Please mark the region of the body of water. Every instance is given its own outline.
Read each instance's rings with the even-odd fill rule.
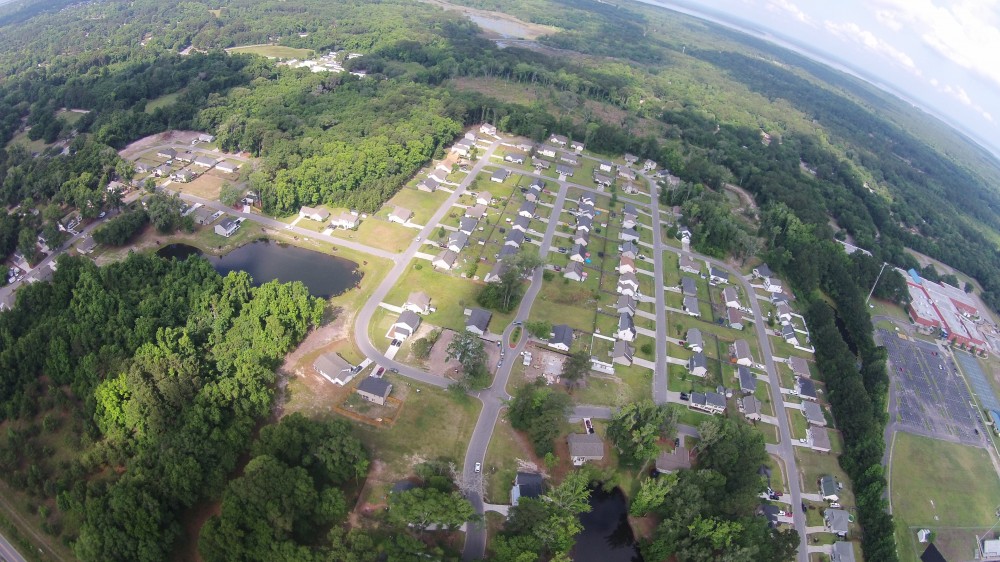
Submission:
[[[327,298],[340,294],[356,286],[362,277],[357,270],[357,264],[349,260],[297,247],[264,240],[247,244],[220,257],[204,255],[220,274],[225,275],[232,271],[246,271],[253,279],[255,286],[274,280],[282,282],[301,281],[314,297]],[[198,248],[184,244],[172,244],[157,250],[157,255],[166,258],[185,259],[193,255],[203,255]]]
[[[469,19],[485,30],[491,31],[505,38],[511,39],[524,37],[528,35],[528,29],[521,25],[509,20],[470,14]]]
[[[608,493],[599,488],[592,490],[590,500],[591,511],[580,516],[583,529],[579,535],[571,553],[572,559],[578,562],[642,562],[642,558],[636,545],[633,533],[627,518],[627,501],[619,487]]]

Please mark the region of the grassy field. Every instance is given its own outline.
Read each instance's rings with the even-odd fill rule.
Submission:
[[[491,438],[483,464],[483,469],[486,476],[486,501],[491,503],[508,504],[510,491],[517,471],[522,463],[533,463],[539,468],[543,468],[539,460],[534,455],[529,442],[512,428],[502,412]]]
[[[75,125],[84,115],[84,113],[73,111],[66,110],[57,112],[56,117],[62,119],[71,125]]]
[[[1000,482],[985,450],[898,432],[895,436],[892,452],[891,489],[892,511],[896,522],[897,540],[903,561],[915,559],[920,553],[915,536],[917,528],[930,528],[937,536],[936,545],[948,560],[971,559],[975,531],[981,533],[996,522],[995,510],[1000,501]]]
[[[393,252],[401,252],[406,249],[410,242],[418,235],[419,231],[394,223],[370,218],[361,222],[355,234],[355,238],[365,244]]]
[[[16,135],[8,142],[7,146],[10,147],[16,144],[20,144],[26,148],[30,152],[41,152],[50,146],[41,139],[35,140],[33,141],[28,138],[28,131],[22,131]]]
[[[245,53],[256,54],[270,58],[287,59],[306,59],[313,55],[314,51],[307,49],[299,49],[290,47],[275,45],[253,45],[226,49],[230,53]]]
[[[413,189],[403,188],[394,197],[387,202],[383,209],[389,212],[398,205],[415,213],[410,221],[417,224],[426,224],[434,213],[449,196],[448,192],[438,191],[429,193]],[[459,213],[459,208],[453,210]]]
[[[222,185],[227,182],[223,179],[208,174],[202,174],[191,182],[185,183],[172,182],[168,188],[199,197],[204,199],[217,200],[220,194]]]
[[[145,113],[152,114],[156,109],[169,106],[176,102],[182,92],[173,92],[175,93],[165,94],[147,102],[145,109]]]
[[[418,290],[425,291],[431,298],[431,305],[438,310],[428,315],[424,321],[434,325],[464,331],[465,321],[464,312],[465,308],[479,307],[475,300],[481,288],[480,284],[448,274],[434,271],[427,262],[423,262],[420,270],[414,268],[414,263],[399,280],[386,297],[386,302],[402,306],[409,293]],[[503,314],[494,312],[490,325],[490,331],[499,333],[513,320],[513,313]]]

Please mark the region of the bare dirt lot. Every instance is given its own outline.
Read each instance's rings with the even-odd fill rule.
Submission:
[[[219,198],[221,187],[227,180],[207,173],[204,173],[190,182],[186,183],[172,183],[170,187],[178,191],[206,199],[215,200]],[[200,171],[196,168],[189,168],[196,172]]]
[[[455,335],[454,330],[444,329],[432,349],[427,362],[428,370],[433,373],[437,373],[450,378],[456,379],[460,378],[460,372],[461,366],[457,359],[447,360],[447,349]]]
[[[136,157],[147,150],[154,147],[165,144],[190,144],[202,133],[195,131],[179,131],[173,130],[142,138],[130,144],[118,152],[122,158],[132,159]]]
[[[559,376],[566,358],[564,355],[544,349],[540,347],[530,345],[525,349],[533,355],[530,364],[524,367],[526,381],[533,381],[541,377],[544,378],[547,384],[554,384],[559,382]],[[518,358],[519,362],[524,358]]]

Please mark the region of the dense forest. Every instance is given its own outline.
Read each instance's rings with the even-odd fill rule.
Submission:
[[[989,184],[1000,176],[995,166],[951,160],[886,115],[902,115],[881,96],[847,90],[849,82],[799,57],[706,25],[636,5],[616,6],[592,0],[460,0],[459,4],[503,11],[554,29],[529,48],[499,48],[462,16],[424,3],[402,1],[232,0],[223,4],[154,1],[76,3],[48,0],[0,6],[0,145],[20,132],[49,146],[35,155],[14,144],[0,151],[0,258],[17,251],[37,258],[36,236],[58,241],[57,220],[75,209],[86,219],[119,202],[104,186],[131,171],[114,151],[141,137],[169,129],[199,129],[215,134],[221,147],[259,157],[247,180],[262,195],[265,212],[282,215],[319,203],[373,211],[470,125],[488,119],[504,130],[538,140],[555,131],[586,142],[589,149],[612,156],[627,151],[656,161],[682,179],[681,188],[661,192],[663,203],[681,206],[701,252],[744,259],[761,252],[806,301],[818,345],[817,359],[848,447],[841,459],[856,488],[868,559],[893,560],[892,526],[881,499],[885,481],[878,467],[887,384],[883,352],[873,345],[864,297],[884,260],[905,268],[917,265],[904,248],[914,248],[976,277],[990,306],[1000,307],[1000,197]],[[137,256],[101,270],[82,260],[62,260],[53,282],[23,288],[15,311],[0,316],[0,412],[13,423],[0,451],[6,479],[40,498],[56,499],[59,511],[45,517],[50,531],[72,541],[81,559],[165,559],[179,533],[178,516],[195,502],[223,491],[223,514],[209,526],[202,552],[211,559],[249,523],[239,518],[248,498],[225,480],[271,402],[272,366],[318,317],[319,306],[299,286],[266,285],[253,290],[244,276],[219,277],[199,259],[178,264]],[[288,525],[260,545],[323,557],[343,546],[342,559],[360,558],[373,537],[342,534],[340,500],[327,492],[334,481],[307,459],[255,448],[252,468],[238,482],[259,487],[277,479],[311,492],[285,505]],[[223,48],[271,42],[321,53],[344,50],[364,54],[345,64],[368,75],[310,73]],[[147,220],[164,229],[181,226],[175,203],[161,197],[149,210],[125,214],[94,235],[109,244],[124,244]],[[443,525],[466,507],[444,485],[400,498],[396,513],[415,513],[432,504]],[[759,216],[726,214],[725,183],[747,189],[761,206]],[[323,545],[303,542],[300,513],[318,514],[328,535]],[[876,288],[877,296],[905,300],[903,279],[889,272]],[[876,257],[846,256],[832,239],[849,236]],[[405,549],[420,541],[410,533],[394,533],[378,549]],[[52,438],[66,433],[74,458],[51,458]],[[147,113],[149,102],[170,95],[176,99]],[[72,123],[61,108],[90,111]],[[517,538],[531,553],[541,551],[536,539]],[[548,436],[542,431],[531,438],[542,452]],[[721,517],[710,504],[699,517]],[[844,323],[846,340],[835,327],[834,314]],[[505,95],[508,85],[528,94]],[[281,324],[281,338],[265,336]]]

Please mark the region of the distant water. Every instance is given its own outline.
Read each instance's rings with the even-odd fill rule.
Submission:
[[[504,38],[512,39],[525,37],[528,33],[528,29],[514,22],[508,20],[492,18],[471,14],[467,17],[482,28],[491,31],[500,35]]]
[[[627,519],[627,501],[622,491],[617,487],[611,492],[605,492],[602,488],[592,489],[590,500],[591,511],[580,516],[583,530],[577,537],[576,543],[571,552],[572,559],[577,562],[642,562],[643,560],[637,548],[632,530]]]
[[[204,256],[222,276],[232,271],[246,271],[252,278],[256,286],[275,279],[282,282],[301,281],[314,297],[327,298],[340,294],[354,287],[360,282],[361,276],[357,269],[357,264],[349,260],[301,248],[268,241],[257,241],[236,249],[220,257]],[[165,258],[186,259],[191,256],[204,254],[197,248],[184,244],[172,244],[157,250],[157,255]]]

